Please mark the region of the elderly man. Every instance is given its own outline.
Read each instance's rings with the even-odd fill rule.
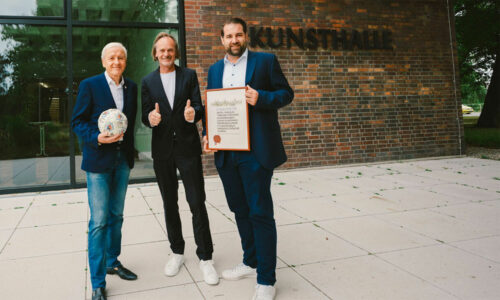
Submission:
[[[169,34],[161,31],[153,41],[152,54],[153,60],[159,62],[159,67],[143,78],[141,91],[142,107],[142,120],[145,125],[152,128],[152,155],[155,174],[162,197],[164,209],[167,233],[173,255],[165,265],[164,272],[166,276],[175,276],[179,271],[184,261],[184,255],[185,242],[183,238],[178,206],[178,180],[175,169],[179,170],[192,216],[192,222],[200,269],[207,284],[214,285],[220,281],[213,265],[212,257],[213,247],[205,201],[205,195],[201,156],[201,149],[200,138],[196,124],[202,117],[204,111],[201,100],[198,80],[195,70],[180,67],[175,65],[175,60],[179,55],[177,41]]]
[[[127,56],[127,49],[120,43],[108,43],[103,49],[101,56],[102,64],[105,69],[104,73],[86,79],[81,82],[71,122],[71,126],[80,139],[83,155],[81,168],[87,173],[88,200],[91,214],[89,223],[88,238],[88,252],[91,282],[93,291],[91,300],[105,300],[106,274],[116,274],[121,278],[127,280],[137,280],[137,275],[124,267],[118,259],[121,249],[121,231],[123,220],[124,203],[130,171],[134,164],[134,139],[133,132],[137,107],[137,85],[132,81],[122,76],[126,66]],[[112,108],[120,109],[128,118],[128,129],[125,134],[109,136],[105,133],[100,133],[97,124],[97,120],[102,112]]]

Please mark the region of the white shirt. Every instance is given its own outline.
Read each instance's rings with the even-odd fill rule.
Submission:
[[[236,63],[232,63],[228,60],[227,55],[224,58],[223,85],[223,88],[244,87],[245,85],[246,70],[247,68],[248,49],[246,49],[244,53],[237,59]]]
[[[169,102],[171,108],[172,110],[174,105],[175,87],[176,75],[176,71],[174,70],[173,72],[165,73],[160,73],[160,75],[162,83],[164,90]]]
[[[117,85],[114,81],[107,73],[108,72],[104,72],[107,81],[114,101],[117,108],[121,111],[123,111],[124,101],[124,96],[123,92],[124,82],[123,76],[122,75],[121,82]]]

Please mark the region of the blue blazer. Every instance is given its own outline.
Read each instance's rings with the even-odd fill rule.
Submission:
[[[268,169],[273,169],[284,163],[287,159],[282,140],[279,122],[278,121],[278,109],[292,102],[294,94],[288,83],[274,54],[248,51],[248,56],[245,83],[259,92],[258,100],[255,106],[249,106],[250,146],[252,151],[261,165]],[[207,89],[215,89],[224,87],[222,82],[224,67],[224,60],[222,59],[209,68]],[[215,158],[215,163],[217,167],[222,167],[224,162],[224,155],[225,151],[219,151],[214,154]]]
[[[128,127],[124,137],[123,141],[110,144],[99,144],[97,138],[100,132],[97,123],[99,117],[102,112],[111,108],[116,108],[110,89],[105,77],[104,73],[85,79],[80,84],[71,122],[72,129],[80,139],[80,145],[83,155],[82,165],[81,166],[82,170],[90,172],[101,173],[111,170],[114,166],[118,152],[124,150],[130,168],[133,168],[134,162],[134,131],[137,108],[137,85],[132,81],[126,78],[124,80],[124,103],[123,112],[126,116],[128,120]]]

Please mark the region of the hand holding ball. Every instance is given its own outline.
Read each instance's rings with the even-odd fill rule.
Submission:
[[[120,110],[116,109],[109,109],[103,112],[102,112],[98,120],[98,128],[101,133],[98,138],[99,143],[112,143],[123,139],[123,135],[126,131],[128,126],[128,121],[126,116]]]
[[[109,135],[115,135],[125,133],[127,129],[128,123],[127,117],[118,109],[109,109],[100,114],[98,121],[99,132],[106,133]]]

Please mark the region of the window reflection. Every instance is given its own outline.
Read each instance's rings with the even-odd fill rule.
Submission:
[[[0,167],[1,171],[0,186],[57,183],[69,182],[69,149],[68,145],[69,137],[68,103],[65,91],[67,85],[66,68],[66,29],[62,27],[18,25],[0,25],[0,105],[2,109],[0,113]]]
[[[112,1],[90,0],[73,0],[72,5],[72,15],[75,20],[82,21],[103,21],[126,22],[153,22],[178,23],[177,11],[178,5],[177,0],[132,0]]]

